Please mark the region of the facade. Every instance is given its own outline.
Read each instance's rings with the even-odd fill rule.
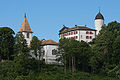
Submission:
[[[79,41],[84,40],[82,41],[88,42],[92,41],[93,37],[94,39],[96,35],[96,30],[95,29],[91,29],[86,26],[87,25],[83,26],[79,26],[75,25],[73,28],[69,28],[63,25],[63,27],[59,32],[59,39],[64,38],[64,37],[69,39],[74,38],[74,39]]]
[[[37,57],[33,54],[33,50],[30,51],[30,55],[34,58],[40,60],[44,60],[46,64],[59,64],[56,60],[57,56],[56,58],[56,54],[58,49],[58,43],[52,40],[48,40],[43,39],[39,40],[42,42],[42,53],[40,59],[39,57],[39,53]]]
[[[58,48],[58,43],[52,40],[42,40],[43,52],[43,59],[44,59],[46,64],[58,64],[58,62],[56,60],[57,57],[56,56]]]
[[[83,26],[79,26],[75,25],[73,28],[69,28],[63,25],[63,27],[59,32],[59,39],[64,38],[68,38],[69,39],[74,38],[74,39],[79,41],[84,40],[82,41],[88,42],[92,41],[92,39],[96,37],[99,33],[99,32],[104,24],[104,18],[102,14],[101,14],[99,10],[99,13],[96,15],[95,20],[95,29],[92,29],[86,26],[87,25]]]

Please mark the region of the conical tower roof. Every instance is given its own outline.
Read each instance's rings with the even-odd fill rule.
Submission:
[[[27,19],[26,17],[26,13],[24,18],[20,29],[19,32],[32,32]]]
[[[95,20],[98,19],[103,19],[104,21],[104,18],[102,14],[101,15],[100,11],[99,9],[99,13],[96,15]]]

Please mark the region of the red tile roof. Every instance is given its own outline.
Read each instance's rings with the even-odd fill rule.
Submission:
[[[42,43],[42,45],[58,45],[58,43],[52,40],[43,40]]]

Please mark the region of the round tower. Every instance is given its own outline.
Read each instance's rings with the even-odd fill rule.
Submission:
[[[96,15],[95,20],[95,30],[97,30],[96,33],[97,36],[99,33],[99,32],[104,24],[104,18],[102,14],[101,14],[99,10],[99,13]]]

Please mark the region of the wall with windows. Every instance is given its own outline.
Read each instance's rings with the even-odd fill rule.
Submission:
[[[44,45],[41,51],[42,51],[41,57],[39,59],[39,54],[38,54],[37,58],[34,54],[32,49],[30,52],[31,57],[36,58],[34,59],[44,60],[46,64],[59,64],[56,60],[57,56],[56,58],[56,54],[58,49],[58,45]]]
[[[72,31],[64,33],[59,35],[59,39],[64,38],[64,37],[70,39],[72,38],[79,41],[84,40],[82,41],[88,42],[92,41],[93,37],[94,39],[96,35],[96,32],[95,31],[87,30],[75,30],[77,31]]]
[[[26,40],[28,45],[29,45],[31,40],[32,40],[32,33],[24,32],[21,33],[24,35],[24,36]]]
[[[58,45],[47,45],[43,46],[44,53],[43,58],[44,59],[46,64],[58,64],[58,62],[56,60],[56,54],[58,47]]]
[[[79,32],[79,41],[84,40],[82,41],[88,42],[92,41],[93,38],[95,38],[95,31],[82,30],[80,31]]]
[[[74,38],[76,40],[78,40],[78,30],[74,31],[72,31],[64,33],[59,35],[59,39],[64,38],[64,37],[69,39]]]

